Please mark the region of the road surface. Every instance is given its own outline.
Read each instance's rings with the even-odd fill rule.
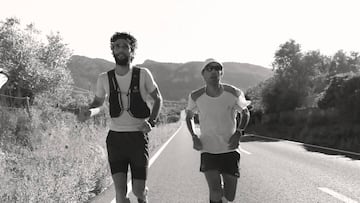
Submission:
[[[341,155],[328,155],[323,153],[306,150],[303,144],[286,141],[280,141],[254,135],[247,135],[241,141],[241,151],[240,176],[235,202],[254,203],[275,203],[280,202],[313,203],[336,203],[340,202],[355,203],[360,203],[360,154],[353,154],[351,159]],[[159,156],[153,160],[149,170],[148,184],[149,188],[149,203],[209,203],[207,185],[203,174],[199,172],[199,152],[192,149],[192,141],[184,122],[173,138],[163,149]],[[114,202],[114,188],[110,188],[93,202]],[[131,192],[130,194],[131,202],[137,202]]]

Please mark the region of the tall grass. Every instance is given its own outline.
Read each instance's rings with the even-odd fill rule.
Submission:
[[[298,141],[310,144],[339,149],[359,153],[360,151],[360,126],[358,123],[346,121],[339,112],[333,109],[324,110],[316,109],[305,109],[291,112],[281,112],[280,114],[268,115],[261,124],[257,124],[249,127],[253,132],[273,137]]]
[[[112,183],[107,161],[107,156],[105,142],[108,128],[102,125],[94,124],[95,121],[91,119],[84,123],[77,122],[75,115],[71,113],[67,113],[53,108],[48,108],[36,109],[31,109],[32,119],[28,119],[27,113],[20,109],[8,111],[0,109],[0,187],[0,202],[85,202],[101,192]],[[168,139],[177,128],[180,122],[157,126],[150,134],[150,153],[154,150]]]

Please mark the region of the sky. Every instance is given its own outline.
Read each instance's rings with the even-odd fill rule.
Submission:
[[[46,35],[52,32],[59,32],[74,54],[94,58],[100,58],[114,62],[110,49],[109,41],[111,36],[114,32],[129,32],[137,38],[138,42],[134,63],[141,63],[147,59],[163,62],[170,62],[183,63],[191,61],[203,61],[208,58],[214,58],[223,62],[231,62],[249,63],[269,68],[274,59],[274,55],[281,45],[291,39],[300,44],[302,51],[319,50],[322,54],[331,56],[341,49],[348,53],[352,51],[360,52],[360,0],[354,0],[125,0],[33,0],[1,0],[0,15],[0,22],[10,17],[17,17],[23,25],[34,23],[36,28]]]

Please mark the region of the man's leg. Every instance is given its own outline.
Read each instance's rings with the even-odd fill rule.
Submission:
[[[148,190],[146,186],[146,181],[141,179],[133,179],[132,182],[132,189],[134,194],[137,198],[139,203],[147,203],[147,194]]]
[[[221,186],[221,177],[219,172],[215,170],[210,170],[204,172],[206,180],[208,184],[209,190],[210,199],[210,203],[221,203],[221,199],[223,195],[223,190]]]
[[[238,177],[232,175],[226,174],[222,174],[223,178],[224,188],[223,187],[224,197],[229,201],[233,201],[235,199],[236,191],[237,187]]]
[[[128,170],[129,162],[127,155],[127,147],[129,146],[128,135],[127,133],[111,131],[110,129],[106,140],[108,155],[108,159],[113,180],[115,188],[116,196],[116,203],[130,203],[129,199],[126,197],[127,191],[127,174]]]
[[[148,161],[149,157],[148,148],[148,135],[141,132],[135,132],[137,136],[134,136],[134,141],[137,145],[132,150],[130,165],[132,180],[132,187],[134,195],[136,196],[139,203],[147,203],[147,193],[146,182],[148,170]]]
[[[127,174],[125,173],[120,172],[112,175],[113,180],[115,188],[116,196],[116,203],[130,203],[130,202],[126,195],[127,195]]]
[[[223,165],[221,171],[223,182],[223,194],[227,201],[234,201],[236,193],[238,179],[240,176],[239,163],[240,165],[240,154],[237,152],[232,152],[224,154],[223,159]]]

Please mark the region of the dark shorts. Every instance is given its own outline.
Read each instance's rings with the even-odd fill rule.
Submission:
[[[222,174],[227,174],[232,175],[239,178],[240,174],[239,169],[240,155],[238,152],[234,151],[232,152],[223,153],[219,154],[215,154],[207,153],[208,152],[201,153],[201,160],[200,171],[203,172],[214,170],[218,171]]]
[[[132,179],[139,179],[146,180],[147,176],[148,164],[149,153],[148,152],[148,135],[141,132],[121,132],[109,131],[106,141],[108,156],[108,160],[110,165],[111,173],[113,174],[121,172],[124,173],[128,173],[128,168],[130,165]]]

